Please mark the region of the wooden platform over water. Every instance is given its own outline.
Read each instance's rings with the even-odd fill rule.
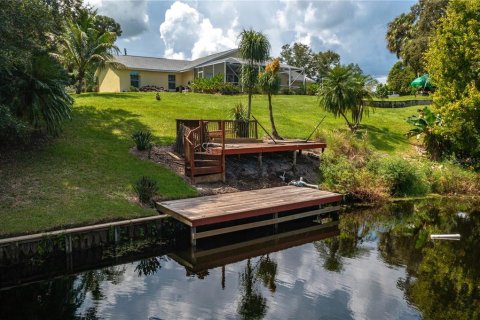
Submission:
[[[169,215],[192,228],[192,245],[196,239],[254,228],[277,224],[308,217],[312,217],[339,210],[339,206],[332,206],[324,208],[317,207],[323,204],[340,202],[343,197],[339,194],[315,189],[290,186],[279,187],[202,197],[162,202],[157,203],[157,209],[161,212]],[[197,233],[196,227],[206,226],[272,214],[271,219],[265,219],[261,221],[251,221],[238,225],[231,225],[213,230],[208,230]],[[281,216],[277,214],[300,209],[308,209],[316,206],[318,209]]]

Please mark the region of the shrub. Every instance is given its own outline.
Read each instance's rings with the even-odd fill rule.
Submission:
[[[159,189],[156,181],[146,176],[142,176],[134,185],[134,189],[138,196],[140,201],[141,202],[145,204],[151,204],[153,196],[154,197],[155,196]]]
[[[226,82],[227,83],[222,83],[219,87],[219,92],[224,95],[230,95],[239,94],[241,91],[240,87],[232,83]]]
[[[145,85],[147,86],[143,86],[138,89],[141,92],[159,92],[164,91],[163,87],[159,87],[154,85]]]
[[[428,175],[431,185],[432,192],[442,194],[467,194],[476,195],[480,194],[480,177],[478,173],[467,171],[456,165],[450,163],[432,164],[430,170],[430,174]]]
[[[382,202],[387,200],[389,195],[389,185],[383,178],[369,171],[364,167],[357,167],[356,164],[344,155],[340,155],[326,151],[320,166],[320,174],[323,186],[327,189],[345,194],[347,199],[354,201],[377,202]]]
[[[320,86],[320,84],[316,83],[309,83],[308,85],[307,83],[306,94],[309,95],[316,95]]]
[[[147,131],[139,131],[132,134],[132,138],[135,142],[136,144],[137,150],[147,150],[151,149],[152,145],[151,143],[152,137],[152,136],[151,132]]]
[[[193,81],[190,85],[194,92],[213,93],[218,93],[224,85],[223,78],[223,74],[218,74],[213,77],[209,78],[198,78]]]
[[[24,122],[20,119],[14,116],[9,109],[5,106],[0,105],[0,145],[7,145],[24,144],[28,142],[29,135],[30,131],[30,127]]]
[[[368,136],[366,133],[361,135],[352,133],[348,131],[333,130],[331,131],[319,131],[314,135],[315,139],[324,141],[328,144],[327,152],[331,152],[336,156],[344,156],[356,163],[358,167],[365,165],[365,164],[373,153],[373,152],[368,143]]]
[[[234,124],[234,130],[237,138],[238,137],[248,137],[248,132],[247,111],[247,107],[246,109],[240,101],[239,103],[234,106],[231,110],[230,115],[232,119],[237,121]]]
[[[130,92],[139,92],[139,88],[138,88],[134,86],[130,86],[129,89]]]
[[[418,196],[427,194],[430,190],[430,186],[426,174],[426,168],[419,162],[414,164],[414,163],[400,157],[387,157],[389,158],[377,159],[370,162],[368,166],[370,170],[384,177],[387,182],[390,186],[390,193],[395,196]]]

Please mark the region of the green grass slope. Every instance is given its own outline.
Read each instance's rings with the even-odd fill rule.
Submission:
[[[156,101],[154,93],[121,93],[117,94],[84,94],[76,96],[72,120],[65,123],[64,130],[60,137],[34,150],[0,155],[0,236],[48,230],[58,228],[155,214],[155,210],[142,208],[134,202],[133,183],[142,175],[152,176],[159,181],[161,196],[168,198],[177,198],[195,195],[195,191],[181,179],[167,169],[149,162],[139,160],[128,152],[133,145],[130,135],[137,130],[151,130],[155,136],[156,143],[172,143],[175,136],[175,118],[228,118],[230,109],[240,101],[246,104],[247,96],[223,96],[186,93],[161,93],[162,101]],[[325,113],[319,106],[315,96],[290,96],[280,95],[273,98],[275,118],[280,135],[290,138],[306,138],[323,116],[328,115],[320,128],[326,129],[345,128],[343,121]],[[365,118],[363,129],[367,131],[370,143],[378,150],[390,153],[407,152],[411,147],[404,135],[408,128],[404,118],[415,113],[417,107],[401,109],[377,109]],[[265,97],[258,95],[253,98],[253,113],[265,127],[269,128],[267,101]]]

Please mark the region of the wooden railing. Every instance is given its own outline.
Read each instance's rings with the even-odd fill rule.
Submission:
[[[258,139],[258,123],[254,120],[247,121],[237,120],[210,120],[176,119],[177,134],[176,141],[174,148],[176,152],[183,155],[184,153],[184,137],[186,128],[192,129],[201,128],[199,133],[201,141],[200,145],[208,141],[208,134],[221,131],[222,123],[224,127],[224,139]]]
[[[225,125],[223,121],[219,122],[220,130],[216,131],[208,131],[208,122],[200,121],[198,127],[191,129],[182,125],[183,139],[183,148],[185,160],[185,175],[189,174],[194,184],[196,175],[203,175],[213,173],[218,173],[222,174],[222,179],[225,180],[225,157],[224,153],[225,147]],[[213,150],[221,152],[212,152],[208,144],[212,137],[212,135],[220,139],[221,144],[213,148]],[[204,157],[210,157],[207,159]]]

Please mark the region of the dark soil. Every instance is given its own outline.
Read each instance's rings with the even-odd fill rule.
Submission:
[[[201,195],[208,195],[265,188],[270,187],[283,186],[294,180],[298,180],[301,176],[306,183],[317,184],[320,164],[319,155],[311,152],[303,152],[301,155],[297,154],[297,163],[295,167],[293,165],[293,152],[283,152],[281,153],[265,153],[262,157],[262,166],[260,163],[258,154],[253,154],[228,156],[226,159],[226,183],[220,182],[196,184],[194,186]],[[190,179],[184,175],[184,163],[182,158],[173,152],[171,146],[154,146],[150,153],[150,160],[169,168],[190,183]],[[139,151],[132,147],[131,152],[143,160],[149,160],[148,151]],[[171,154],[175,154],[173,158]]]

